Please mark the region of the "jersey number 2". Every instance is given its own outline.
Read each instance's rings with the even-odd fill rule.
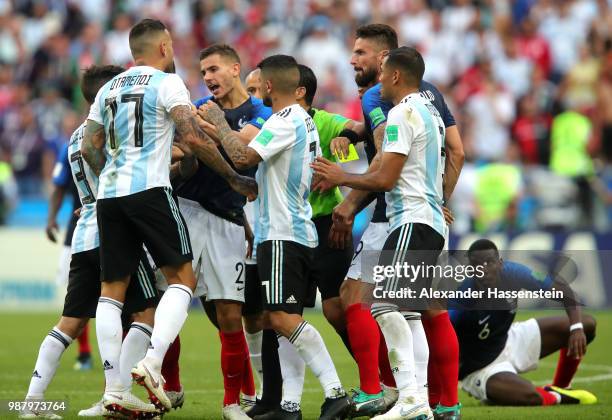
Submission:
[[[135,117],[134,131],[135,147],[143,147],[143,102],[144,94],[123,94],[120,101],[122,103],[135,102],[134,119]],[[109,128],[109,136],[110,146],[113,150],[117,148],[115,128],[115,119],[118,107],[117,104],[117,97],[105,99],[105,106],[110,109],[111,117]]]

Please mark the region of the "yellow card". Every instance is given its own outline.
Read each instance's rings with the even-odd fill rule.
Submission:
[[[343,156],[338,154],[339,153],[334,153],[334,157],[335,156],[337,161],[341,163],[344,163],[352,161],[359,160],[359,156],[353,144],[349,144],[349,152],[347,156]]]

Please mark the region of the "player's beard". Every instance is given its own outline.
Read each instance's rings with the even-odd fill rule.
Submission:
[[[378,74],[377,70],[372,67],[367,68],[362,68],[361,72],[357,72],[355,75],[355,81],[358,86],[369,86],[374,84],[377,78]]]
[[[174,60],[166,67],[165,72],[168,73],[174,73],[176,72],[176,68]]]

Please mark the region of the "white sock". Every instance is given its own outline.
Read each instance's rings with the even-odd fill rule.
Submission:
[[[428,401],[428,375],[429,347],[423,326],[420,314],[410,312],[412,313],[403,313],[404,316],[412,333],[413,341],[413,350],[415,366],[417,393],[417,397],[421,400]]]
[[[163,295],[157,307],[155,315],[155,323],[151,339],[151,346],[147,352],[145,358],[148,364],[155,370],[159,372],[164,358],[168,348],[178,335],[187,317],[189,305],[193,296],[190,288],[184,285],[178,284],[174,284],[169,286]]]
[[[96,314],[96,332],[99,349],[104,371],[106,382],[105,392],[114,391],[124,391],[125,387],[122,384],[120,372],[120,359],[122,343],[122,325],[121,316],[123,307],[123,303],[107,297],[100,297],[97,307]]]
[[[315,328],[305,321],[302,321],[288,339],[293,344],[304,361],[313,372],[315,376],[319,379],[320,383],[324,390],[326,398],[337,398],[345,394],[331,357],[326,347],[320,334]]]
[[[416,380],[414,356],[412,332],[403,316],[396,310],[381,311],[376,312],[374,316],[382,331],[388,348],[389,360],[399,392],[399,399],[416,395]]]
[[[298,352],[295,346],[291,344],[287,338],[281,336],[278,338],[279,346],[278,351],[282,376],[282,397],[281,406],[284,410],[293,412],[300,410],[300,406],[303,390],[305,370],[305,365],[304,361]]]
[[[128,332],[122,343],[120,359],[120,367],[121,381],[124,388],[131,389],[132,382],[131,373],[132,368],[136,365],[136,363],[143,359],[147,351],[151,339],[152,327],[144,323],[136,322],[132,323]]]
[[[42,398],[49,384],[53,378],[59,365],[61,356],[66,348],[71,344],[72,340],[69,336],[60,331],[57,327],[54,327],[43,340],[41,344],[26,398]]]
[[[261,395],[263,391],[263,373],[261,351],[262,343],[263,331],[259,331],[255,333],[249,333],[245,331],[245,337],[248,345],[251,362],[252,369],[253,369],[257,378],[259,385],[259,394]]]

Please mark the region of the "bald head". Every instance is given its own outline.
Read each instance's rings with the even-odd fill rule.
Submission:
[[[245,83],[246,89],[249,95],[256,97],[261,99],[261,79],[260,81],[261,70],[258,68],[256,68],[247,75],[245,79]]]

